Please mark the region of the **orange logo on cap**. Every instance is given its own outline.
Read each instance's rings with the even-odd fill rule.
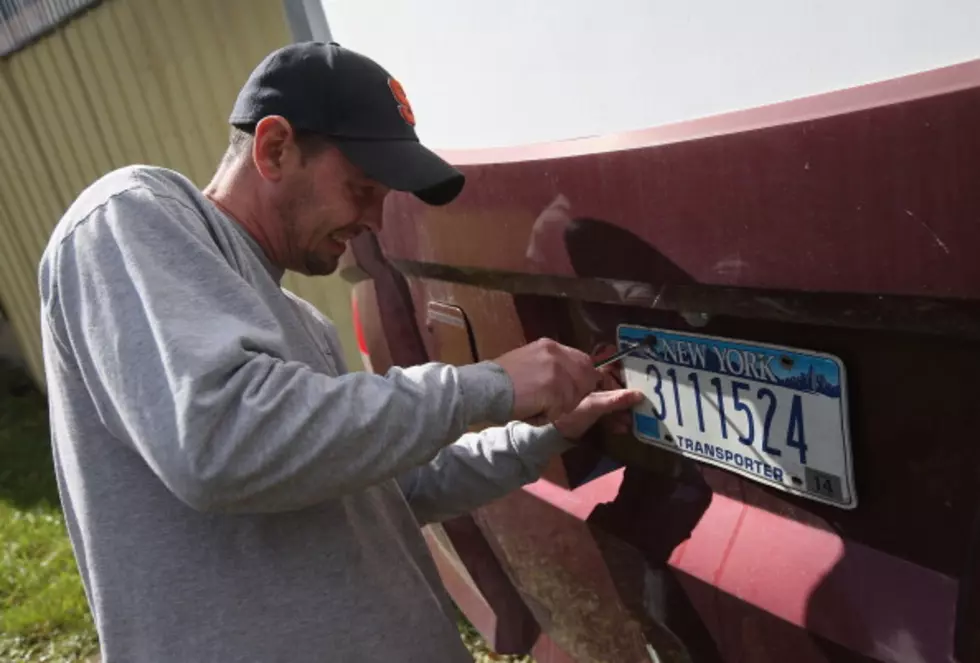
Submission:
[[[398,108],[399,112],[405,121],[410,125],[414,127],[416,123],[415,116],[403,87],[395,78],[389,78],[388,83],[391,91],[395,99],[398,103]]]

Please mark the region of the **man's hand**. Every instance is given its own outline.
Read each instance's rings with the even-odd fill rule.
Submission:
[[[581,406],[584,399],[595,390],[602,380],[602,373],[594,368],[592,359],[587,354],[548,339],[541,339],[503,355],[495,362],[507,372],[513,383],[515,395],[512,417],[517,420],[527,420],[542,417],[548,421],[555,422],[564,415],[571,413]],[[598,406],[593,403],[589,411],[593,410]]]
[[[558,431],[568,440],[576,440],[581,437],[604,416],[622,412],[623,420],[615,418],[609,419],[609,432],[621,432],[629,429],[628,415],[625,411],[641,402],[644,397],[641,391],[624,389],[611,368],[603,370],[603,383],[601,389],[590,394],[570,413],[559,418],[554,424]]]

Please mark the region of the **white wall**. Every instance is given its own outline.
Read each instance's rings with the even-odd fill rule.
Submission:
[[[876,81],[980,57],[980,0],[559,0],[322,0],[335,41],[375,58],[401,80],[414,107],[421,139],[435,148],[472,148],[548,141],[639,129]]]

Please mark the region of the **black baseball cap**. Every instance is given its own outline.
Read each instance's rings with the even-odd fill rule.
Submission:
[[[230,124],[242,128],[253,126],[266,116],[278,115],[288,120],[294,129],[317,133],[325,137],[368,176],[394,190],[411,192],[427,204],[442,205],[453,200],[462,190],[465,180],[462,173],[420,143],[416,134],[414,114],[401,84],[373,60],[333,42],[300,42],[281,48],[268,55],[254,70],[240,92],[229,119]]]

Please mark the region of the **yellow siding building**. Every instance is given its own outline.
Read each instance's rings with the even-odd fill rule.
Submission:
[[[51,230],[67,206],[86,185],[112,169],[134,163],[154,164],[180,171],[201,186],[208,182],[228,140],[227,118],[236,95],[251,69],[270,51],[292,40],[280,0],[106,0],[96,3],[79,0],[0,0],[0,143],[0,303],[7,314],[32,375],[43,386],[36,266]],[[338,277],[311,279],[288,273],[284,285],[312,302],[337,323],[351,368],[362,367],[352,331],[348,286]]]

